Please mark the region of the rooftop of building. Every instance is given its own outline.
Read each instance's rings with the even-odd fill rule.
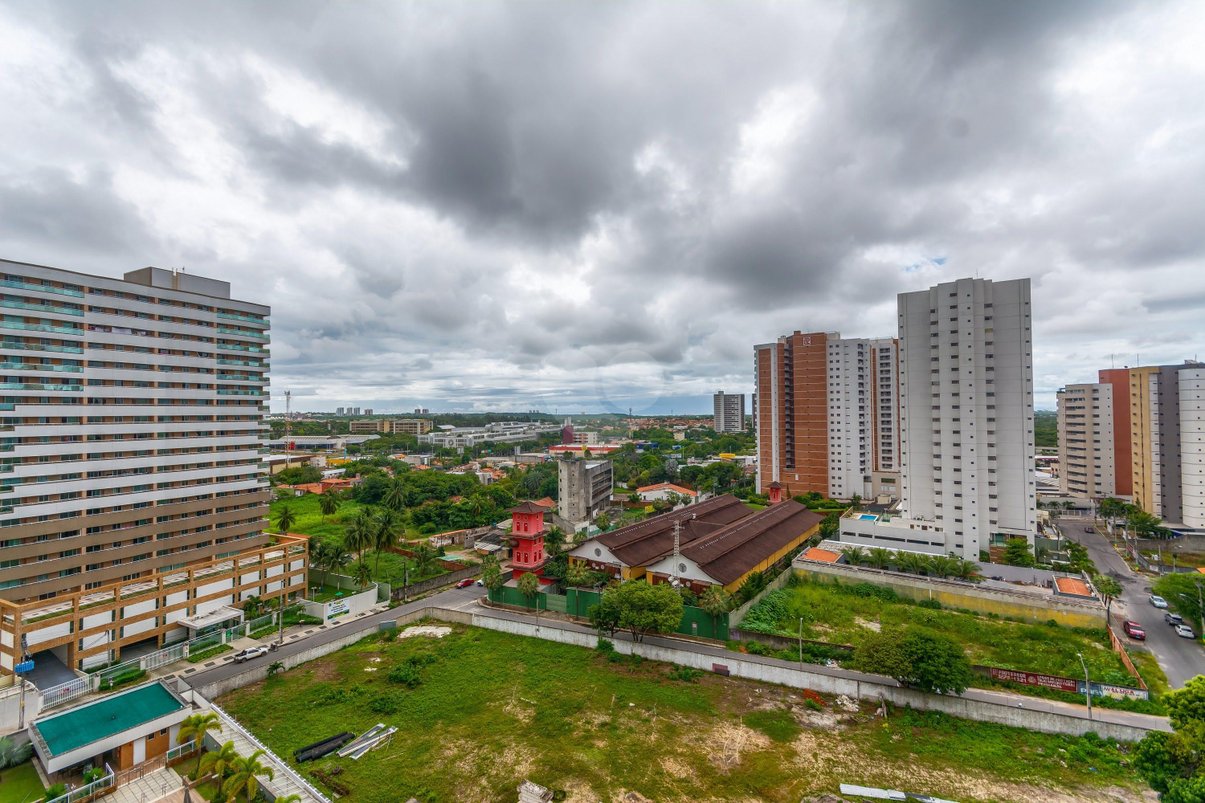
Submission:
[[[663,482],[636,488],[638,493],[653,492],[661,490],[669,490],[677,493],[680,495],[694,497],[698,495],[697,491],[668,482]]]
[[[681,548],[681,555],[690,559],[709,576],[725,585],[736,581],[773,555],[794,543],[802,535],[817,527],[826,517],[792,500],[787,500],[751,514],[695,540]]]
[[[645,566],[671,553],[673,549],[673,532],[675,523],[681,524],[680,545],[689,543],[723,526],[752,514],[752,510],[733,495],[723,495],[627,526],[591,539],[607,547],[620,561],[629,566]]]
[[[187,703],[171,691],[161,682],[156,681],[34,721],[32,726],[38,733],[52,756],[61,755],[188,707]]]

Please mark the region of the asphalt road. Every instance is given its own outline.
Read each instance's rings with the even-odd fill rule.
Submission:
[[[1112,604],[1113,619],[1120,637],[1125,638],[1120,629],[1120,622],[1126,619],[1137,621],[1146,630],[1147,638],[1145,645],[1156,657],[1164,671],[1172,688],[1180,688],[1190,679],[1205,672],[1205,651],[1200,642],[1179,637],[1163,618],[1164,611],[1153,607],[1149,602],[1151,591],[1151,579],[1133,572],[1112,545],[1107,536],[1097,531],[1089,533],[1084,529],[1092,524],[1092,519],[1063,515],[1058,520],[1064,536],[1083,545],[1099,571],[1116,578],[1122,584],[1123,596]]]
[[[483,589],[470,587],[465,589],[451,589],[409,604],[354,618],[324,629],[315,627],[309,634],[285,643],[277,652],[255,660],[270,661],[296,654],[311,647],[343,637],[349,628],[370,632],[376,630],[379,622],[394,620],[404,613],[426,607],[437,607],[461,610],[477,615],[536,623],[536,617],[525,613],[482,606],[479,602]],[[1005,692],[971,689],[963,693],[966,698],[1083,718],[1088,718],[1086,707]],[[691,640],[648,636],[645,643],[684,649],[715,657],[715,663],[723,663],[736,655],[724,648]],[[244,670],[245,666],[236,664],[227,656],[217,666],[181,676],[192,686],[199,687],[228,678]],[[1115,723],[1166,728],[1166,720],[1141,714],[1098,708],[1093,711],[1093,719]],[[899,686],[894,680],[838,668],[809,664],[808,671],[877,683],[884,683]],[[544,625],[590,633],[595,632],[587,627],[560,620],[550,621],[543,617]],[[749,654],[739,656],[742,660],[781,665],[781,660]],[[616,633],[614,640],[631,640],[627,634]]]

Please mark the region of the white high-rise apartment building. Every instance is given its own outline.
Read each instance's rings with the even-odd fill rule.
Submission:
[[[905,517],[915,522],[932,522],[944,542],[943,551],[976,560],[981,551],[1010,537],[1031,537],[1036,531],[1036,493],[1032,382],[1032,342],[1029,280],[961,279],[922,291],[902,294],[898,297],[903,431],[902,506]]]
[[[745,394],[727,394],[718,390],[713,396],[713,414],[714,418],[713,427],[715,431],[720,433],[741,432],[745,431]]]
[[[12,601],[38,600],[127,580],[264,545],[269,492],[262,455],[268,383],[268,307],[230,298],[229,283],[155,268],[131,271],[122,280],[0,260],[3,318],[0,322],[0,429],[0,598]]]
[[[829,497],[847,500],[855,496],[867,497],[873,494],[872,472],[896,472],[899,452],[897,342],[892,338],[870,339],[843,339],[833,335],[827,340],[828,468]]]
[[[1205,368],[1187,368],[1179,371],[1180,456],[1181,462],[1180,478],[1183,522],[1188,527],[1205,529]]]
[[[1060,492],[1074,497],[1095,500],[1111,496],[1115,487],[1113,391],[1112,385],[1104,383],[1070,384],[1057,392],[1059,445]]]

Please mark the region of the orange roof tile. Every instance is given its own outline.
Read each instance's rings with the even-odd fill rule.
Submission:
[[[1056,577],[1055,580],[1056,589],[1061,593],[1079,596],[1091,597],[1095,596],[1084,581],[1080,579],[1072,577]]]
[[[803,553],[802,558],[816,562],[833,563],[837,562],[842,556],[838,553],[816,547],[811,547]]]

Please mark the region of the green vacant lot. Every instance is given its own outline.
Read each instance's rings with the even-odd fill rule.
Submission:
[[[1137,800],[1141,785],[1124,766],[1129,748],[1096,739],[1051,736],[904,710],[880,720],[867,708],[785,688],[681,670],[662,664],[631,661],[596,651],[456,625],[442,640],[423,635],[389,642],[374,636],[339,652],[222,697],[218,702],[284,758],[303,746],[346,730],[361,733],[378,722],[399,727],[391,742],[356,760],[327,757],[299,768],[320,786],[341,785],[351,801],[390,803],[414,796],[423,801],[514,800],[516,787],[524,778],[568,793],[570,800],[614,800],[632,790],[653,800],[743,800],[798,801],[803,795],[837,791],[840,781],[885,786],[960,800],[1100,800],[1108,788]]]
[[[40,800],[44,790],[37,773],[30,760],[22,764],[0,771],[0,803],[29,803],[36,800]]]
[[[745,629],[796,638],[802,617],[804,639],[857,646],[873,630],[914,626],[928,628],[951,636],[964,646],[972,663],[1077,678],[1084,674],[1076,652],[1083,654],[1093,680],[1122,685],[1134,685],[1134,679],[1126,672],[1118,656],[1110,650],[1107,631],[1025,623],[945,609],[932,609],[896,597],[890,589],[865,583],[853,584],[824,583],[798,578],[790,585],[770,594],[752,609],[740,626]]]

